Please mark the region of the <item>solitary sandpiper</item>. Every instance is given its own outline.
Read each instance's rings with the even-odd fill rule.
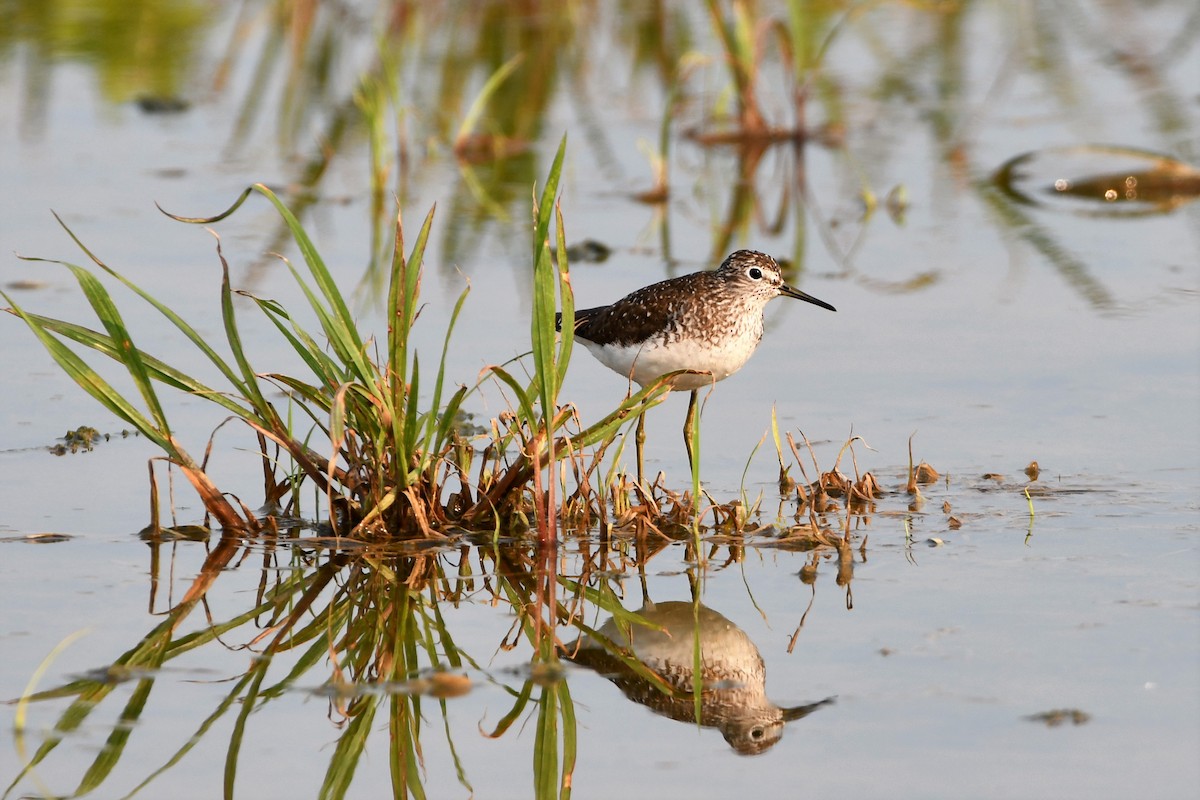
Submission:
[[[835,312],[833,306],[785,284],[778,263],[765,253],[741,249],[731,254],[715,271],[703,271],[659,282],[636,291],[610,305],[575,311],[575,335],[600,362],[644,387],[669,372],[688,370],[703,374],[682,374],[673,380],[672,389],[692,392],[683,430],[690,463],[693,458],[691,432],[698,390],[730,376],[745,364],[763,336],[763,309],[770,300],[780,295],[803,300]],[[644,414],[639,418],[636,435],[638,480],[643,477]]]

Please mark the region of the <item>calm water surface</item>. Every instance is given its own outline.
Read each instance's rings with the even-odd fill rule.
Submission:
[[[164,2],[157,22],[98,17],[81,26],[66,2],[53,26],[21,2],[0,50],[0,283],[16,302],[48,315],[88,321],[88,309],[68,271],[11,254],[86,261],[48,212],[54,208],[92,250],[217,339],[220,270],[211,235],[157,213],[216,214],[256,180],[281,188],[356,301],[364,331],[383,332],[373,238],[388,222],[371,211],[369,130],[355,116],[356,75],[369,68],[384,18],[396,25],[407,162],[387,179],[412,227],[437,203],[417,346],[434,358],[457,293],[472,288],[446,364],[455,383],[529,350],[528,205],[564,131],[569,137],[562,203],[569,240],[597,239],[615,250],[607,262],[573,264],[572,284],[581,305],[606,303],[646,283],[714,265],[728,250],[750,246],[794,261],[793,283],[838,307],[837,315],[780,300],[768,309],[766,338],[746,369],[716,388],[703,409],[702,477],[717,500],[762,496],[763,524],[777,522],[776,460],[770,440],[754,451],[776,412],[781,429],[806,433],[826,470],[851,431],[866,440],[855,456],[889,491],[902,488],[909,448],[944,473],[916,511],[897,493],[854,524],[853,551],[794,552],[771,546],[773,533],[713,543],[703,570],[683,543],[672,543],[610,586],[619,603],[687,639],[692,609],[711,648],[765,668],[761,695],[733,701],[777,710],[837,698],[794,721],[758,756],[740,756],[721,731],[652,708],[609,666],[565,666],[576,726],[573,796],[716,797],[748,792],[879,797],[1193,797],[1200,782],[1200,309],[1200,206],[1185,196],[1172,206],[1011,201],[989,177],[1022,152],[1111,144],[1200,164],[1198,15],[1190,3],[1083,3],[1069,10],[1000,2],[940,13],[887,2],[844,19],[830,39],[806,114],[831,142],[769,148],[753,170],[735,148],[703,148],[685,136],[729,98],[720,47],[704,14],[666,3],[662,37],[632,11],[578,3],[557,29],[541,14],[507,25],[450,4],[403,24],[367,3],[319,9],[299,65],[274,54],[274,28],[262,9]],[[43,690],[110,663],[139,642],[186,592],[214,541],[167,544],[156,555],[135,534],[148,522],[147,441],[115,437],[89,453],[54,457],[45,448],[83,423],[114,434],[121,428],[59,372],[25,327],[0,319],[5,386],[0,405],[0,699],[19,698],[56,645],[83,631],[37,678]],[[522,797],[534,795],[535,709],[492,738],[530,674],[531,646],[512,632],[514,611],[480,582],[440,612],[473,689],[463,696],[422,701],[422,779],[428,797]],[[251,625],[176,658],[160,675],[119,759],[95,789],[80,791],[138,682],[124,683],[7,795],[123,797],[173,757],[218,707],[250,664]],[[249,717],[237,767],[236,796],[317,795],[344,727],[319,688],[334,671],[324,660]],[[291,251],[266,203],[254,202],[217,226],[236,286],[299,308],[302,297],[267,250]],[[528,62],[480,125],[530,139],[529,152],[500,163],[460,167],[448,141],[485,77],[520,50]],[[304,556],[256,546],[221,577],[181,634],[252,609],[262,576],[291,575]],[[139,796],[212,797],[220,794],[237,705]],[[641,142],[658,142],[668,64],[693,51],[670,145],[671,202],[655,208],[628,199],[652,183]],[[0,785],[7,789],[68,707],[63,699],[5,708]],[[252,506],[262,499],[253,436],[228,425],[214,437],[214,481]],[[649,415],[648,466],[682,490],[688,468],[679,435],[686,399],[674,396]],[[624,383],[580,349],[563,392],[586,420],[600,417],[624,396]],[[348,796],[373,798],[391,792],[387,719],[378,714]],[[194,359],[129,293],[117,293],[135,335],[163,360]],[[169,412],[177,434],[198,453],[223,417],[194,399],[174,398]],[[294,368],[270,326],[245,305],[241,324],[262,372]],[[772,38],[760,89],[769,118],[789,123],[788,84]],[[119,32],[141,25],[145,40],[187,42],[135,59]],[[203,510],[180,478],[175,483],[178,522],[199,523]],[[187,100],[179,113],[145,113],[135,101],[142,95]],[[505,397],[487,388],[470,405],[482,420],[505,409]],[[1085,712],[1086,723],[1051,725],[1029,717],[1062,708]],[[559,568],[568,580],[583,571],[579,542],[566,548]],[[504,572],[470,546],[442,558]],[[587,627],[604,630],[611,611],[582,603]],[[570,38],[548,69],[537,41]],[[1053,159],[1028,178],[1043,189],[1059,176]],[[297,653],[272,664],[268,685],[284,680]],[[1038,460],[1031,519],[1023,468]],[[881,203],[902,188],[908,208],[892,216]],[[826,35],[847,12],[809,20]],[[763,3],[760,16],[786,19],[786,9]],[[31,543],[41,533],[69,534],[67,541]]]

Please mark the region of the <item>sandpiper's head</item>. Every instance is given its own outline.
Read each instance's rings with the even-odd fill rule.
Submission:
[[[835,312],[834,307],[784,283],[781,270],[775,259],[763,253],[749,250],[738,250],[729,255],[715,272],[719,277],[739,290],[761,298],[763,303],[777,296],[781,295],[803,300]]]

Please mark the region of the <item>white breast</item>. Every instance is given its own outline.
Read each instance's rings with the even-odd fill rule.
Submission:
[[[644,386],[667,373],[683,369],[694,370],[711,374],[682,376],[676,379],[674,386],[675,390],[690,390],[706,387],[731,375],[740,369],[754,352],[760,337],[752,330],[743,329],[717,342],[687,338],[677,339],[666,344],[655,341],[633,346],[601,345],[583,339],[579,339],[601,363],[618,373],[631,378],[635,383]]]

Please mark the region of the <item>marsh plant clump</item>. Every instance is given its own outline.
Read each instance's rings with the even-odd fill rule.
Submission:
[[[575,531],[625,531],[673,536],[697,533],[699,516],[710,514],[714,531],[751,530],[757,502],[720,502],[702,493],[695,472],[691,492],[673,492],[663,481],[633,482],[607,455],[623,427],[669,393],[674,373],[650,384],[586,428],[573,407],[558,400],[571,352],[573,307],[562,216],[555,201],[565,147],[564,138],[533,214],[532,271],[535,291],[531,328],[532,377],[523,383],[505,366],[491,366],[476,384],[451,387],[445,371],[446,349],[468,294],[464,289],[450,314],[441,357],[432,371],[424,369],[409,336],[418,319],[423,256],[435,215],[431,209],[407,250],[404,223],[397,214],[387,296],[389,327],[384,343],[362,338],[340,289],[299,221],[268,187],[253,185],[225,212],[210,218],[173,218],[190,223],[214,223],[234,213],[253,192],[273,203],[297,245],[303,265],[282,259],[306,298],[320,330],[308,330],[279,303],[234,290],[219,239],[216,252],[222,268],[220,304],[227,355],[223,355],[176,312],[99,259],[67,229],[96,269],[56,261],[72,271],[99,321],[98,329],[32,313],[4,296],[65,372],[106,408],[162,450],[168,463],[183,473],[225,533],[253,534],[283,518],[314,517],[300,502],[316,489],[325,502],[319,521],[336,536],[368,540],[441,536],[449,532],[537,532],[540,541],[555,541],[560,525]],[[213,484],[203,461],[192,456],[172,431],[160,393],[164,386],[216,404],[254,431],[265,472],[265,518]],[[179,365],[168,364],[135,344],[97,269],[125,285],[169,321],[224,378],[226,386],[210,386]],[[247,354],[234,305],[235,294],[251,300],[308,369],[301,375],[257,370]],[[812,531],[821,529],[816,515],[838,508],[833,496],[859,503],[873,499],[870,473],[851,484],[835,468],[796,493],[798,521],[806,508]],[[464,403],[485,381],[499,382],[512,404],[476,432],[461,424]],[[68,344],[80,345],[122,364],[138,394],[121,394]],[[160,526],[156,483],[151,479],[151,530]],[[778,431],[774,434],[782,472],[787,470]],[[559,337],[554,322],[560,312],[568,323]]]
[[[106,408],[161,449],[169,463],[184,474],[220,526],[228,532],[257,532],[263,521],[212,483],[201,460],[193,457],[173,433],[160,393],[163,386],[215,403],[254,430],[266,470],[265,506],[281,516],[300,515],[302,490],[313,485],[327,501],[325,515],[335,534],[360,538],[436,536],[450,528],[493,531],[534,525],[542,537],[554,539],[560,506],[558,484],[574,479],[571,491],[561,490],[563,516],[579,521],[604,516],[610,493],[593,485],[593,478],[611,488],[615,473],[597,477],[601,457],[623,425],[670,390],[667,379],[632,396],[594,424],[582,428],[573,409],[557,403],[572,344],[570,333],[558,339],[553,325],[556,309],[572,314],[562,218],[554,203],[565,146],[565,138],[534,211],[533,266],[535,305],[531,328],[533,379],[523,384],[501,365],[490,368],[482,379],[500,382],[514,401],[478,438],[458,424],[465,399],[481,385],[449,387],[443,357],[432,372],[424,369],[408,335],[417,322],[423,255],[435,214],[431,209],[408,250],[402,219],[397,215],[387,298],[390,325],[385,343],[367,340],[359,333],[346,301],[300,222],[271,190],[261,184],[251,187],[223,214],[203,219],[175,217],[185,222],[213,223],[233,213],[254,192],[275,205],[301,253],[303,266],[283,261],[304,293],[320,330],[307,330],[279,303],[234,291],[219,240],[216,251],[222,267],[221,314],[228,355],[223,355],[177,313],[102,261],[66,229],[97,269],[57,261],[73,273],[101,326],[97,329],[32,313],[5,296],[11,312],[23,320],[68,375]],[[119,280],[169,321],[224,378],[227,386],[209,386],[182,367],[164,362],[136,344],[98,272]],[[308,372],[293,375],[255,369],[246,353],[234,307],[235,293],[249,298],[302,360]],[[137,389],[136,397],[119,392],[68,344],[79,345],[121,363]],[[464,289],[450,315],[446,333],[447,345],[467,295]],[[434,389],[422,405],[422,390],[430,381]]]

